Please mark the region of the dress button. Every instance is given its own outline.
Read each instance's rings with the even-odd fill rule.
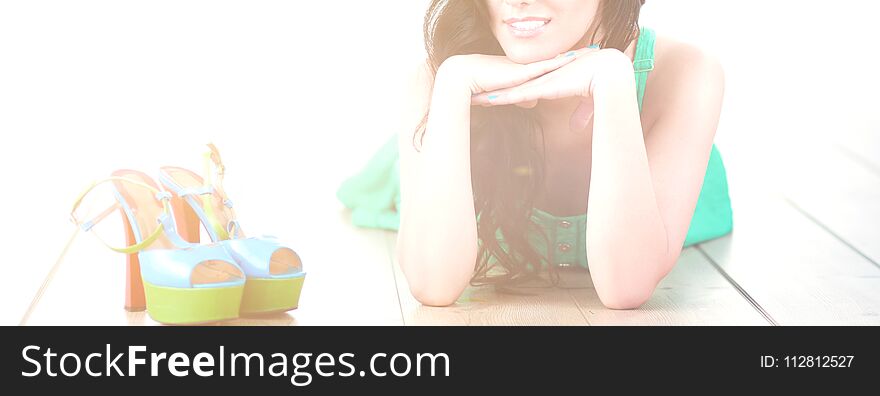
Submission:
[[[560,251],[562,252],[566,252],[570,250],[571,249],[571,245],[567,243],[559,243],[557,246]]]
[[[558,223],[558,224],[561,228],[565,228],[566,229],[571,227],[572,223],[568,221],[564,220],[563,220]]]

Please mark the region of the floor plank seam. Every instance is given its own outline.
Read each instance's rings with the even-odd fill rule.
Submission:
[[[385,239],[386,252],[388,256],[388,260],[390,264],[390,268],[394,282],[395,292],[396,293],[401,320],[404,326],[408,326],[403,310],[403,303],[400,294],[400,289],[395,268],[395,253],[393,247],[392,238],[396,237],[396,234],[390,232],[386,232]]]
[[[837,150],[841,152],[850,160],[868,170],[877,176],[880,176],[880,167],[876,164],[871,161],[860,154],[838,143],[834,144],[834,146]]]
[[[569,289],[567,294],[571,298],[578,310],[578,311],[582,316],[587,326],[593,326],[593,324],[592,324],[587,316],[586,312],[584,312],[584,308],[580,305],[573,293],[573,289]]]
[[[736,281],[708,254],[703,249],[701,245],[694,246],[709,262],[737,291],[753,308],[757,310],[759,314],[773,326],[779,326],[779,323]]]
[[[36,307],[38,305],[53,279],[59,267],[66,257],[71,246],[79,234],[79,228],[76,229],[69,238],[55,262],[47,274],[38,290],[36,292],[29,306],[20,321],[19,326],[25,326]]]
[[[784,199],[788,205],[792,207],[808,219],[830,235],[876,267],[880,268],[880,264],[835,232],[829,227],[810,214],[791,199],[785,195]]]

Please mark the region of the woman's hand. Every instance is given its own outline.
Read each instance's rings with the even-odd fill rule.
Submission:
[[[600,50],[596,49],[586,49],[578,52],[573,61],[548,72],[540,76],[521,83],[502,88],[492,88],[486,89],[481,93],[475,91],[471,104],[489,106],[515,104],[534,100],[545,99],[549,100],[577,96],[588,97],[592,95],[595,76],[609,67],[616,67],[620,64],[622,59],[631,67],[631,62],[626,55],[615,49]]]
[[[585,128],[590,122],[593,112],[593,94],[596,83],[600,81],[607,70],[613,69],[617,72],[633,73],[631,60],[623,53],[615,49],[600,50],[596,49],[586,49],[575,57],[573,61],[541,76],[517,85],[495,90],[488,90],[472,96],[472,105],[492,106],[513,104],[525,107],[532,107],[541,99],[550,100],[571,97],[580,97],[583,101],[571,116],[571,128],[576,131]]]
[[[585,53],[596,51],[595,49],[586,48],[572,51],[561,54],[551,59],[525,64],[516,63],[504,56],[499,56],[476,54],[453,56],[444,61],[438,70],[438,76],[442,74],[447,78],[437,80],[448,81],[448,77],[468,87],[472,95],[518,86],[547,74],[573,62]]]

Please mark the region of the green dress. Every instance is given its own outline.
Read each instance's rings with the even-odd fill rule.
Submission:
[[[400,189],[399,184],[399,157],[396,136],[392,136],[357,174],[343,182],[337,192],[337,197],[344,205],[352,210],[352,223],[361,227],[394,230],[399,228]],[[688,246],[728,234],[732,229],[732,213],[725,169],[719,152],[713,144],[701,191],[684,245]],[[556,216],[534,207],[532,218],[545,232],[549,240],[538,234],[529,237],[537,251],[543,255],[551,265],[587,267],[586,246],[586,214],[571,216]],[[654,50],[655,32],[651,29],[642,27],[636,46],[634,65],[639,107],[641,112],[648,74],[654,67]],[[500,246],[507,248],[499,234]]]

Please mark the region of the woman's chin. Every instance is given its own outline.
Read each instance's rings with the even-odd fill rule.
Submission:
[[[545,50],[531,50],[527,48],[524,48],[506,52],[506,56],[513,62],[521,64],[526,64],[551,59],[557,56],[559,53],[548,52]]]

